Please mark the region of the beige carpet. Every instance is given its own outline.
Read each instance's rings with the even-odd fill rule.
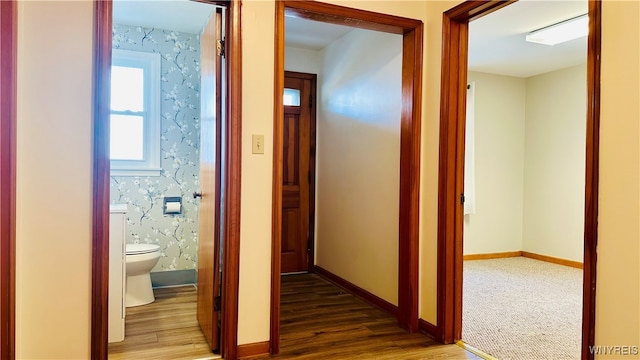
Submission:
[[[464,261],[463,278],[463,325],[462,338],[464,342],[502,360],[580,359],[582,305],[582,270],[521,257],[500,259]]]

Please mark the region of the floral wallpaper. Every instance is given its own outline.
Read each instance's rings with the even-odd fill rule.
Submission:
[[[149,243],[161,245],[161,257],[153,271],[197,269],[198,223],[198,209],[192,195],[199,187],[199,138],[200,100],[199,96],[200,76],[200,37],[196,34],[189,34],[168,30],[113,24],[113,49],[160,53],[161,57],[161,176],[147,177],[110,176],[111,204],[128,204],[127,243]],[[182,196],[182,215],[163,215],[163,196]]]

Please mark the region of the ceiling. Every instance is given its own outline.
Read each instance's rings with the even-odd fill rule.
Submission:
[[[526,42],[525,37],[529,32],[584,14],[588,13],[588,1],[555,1],[521,0],[474,21],[469,24],[469,70],[521,77],[527,77],[580,64],[586,63],[587,53],[587,38],[585,37],[553,46],[544,45]]]
[[[550,1],[540,0],[521,0],[470,23],[469,40],[469,70],[521,77],[527,77],[567,67],[585,63],[587,47],[586,37],[553,46],[528,43],[524,40],[526,33],[588,12],[587,0]],[[151,26],[191,33],[199,33],[214,7],[210,5],[184,0],[114,0],[114,22],[121,24]],[[285,17],[285,42],[287,46],[318,50],[325,47],[352,30],[352,28],[292,17]]]
[[[349,32],[354,29],[350,27],[314,21],[308,20],[300,18],[285,16],[285,42],[286,46],[316,50],[321,50]]]
[[[194,1],[182,0],[113,0],[113,20],[115,24],[130,25],[148,27],[153,27],[187,33],[195,34],[199,34],[213,11],[214,6]],[[181,16],[176,16],[176,14],[181,14]]]

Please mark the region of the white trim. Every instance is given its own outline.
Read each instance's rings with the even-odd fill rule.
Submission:
[[[135,169],[131,168],[132,169],[121,168],[115,169],[117,168],[111,168],[110,173],[111,176],[131,176],[136,177],[157,176],[161,176],[162,168],[139,168]]]
[[[150,53],[117,49],[113,49],[113,65],[119,66],[139,67],[145,69],[145,90],[148,90],[145,95],[144,138],[144,161],[111,160],[111,175],[120,176],[161,176],[160,149],[160,135],[161,131],[160,106],[161,101],[160,78],[160,67],[161,61],[160,54],[156,53]]]

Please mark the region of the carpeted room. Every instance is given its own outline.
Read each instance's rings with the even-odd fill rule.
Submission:
[[[499,73],[470,65],[467,113],[467,156],[465,162],[465,189],[463,299],[463,324],[462,341],[500,359],[574,359],[580,357],[582,289],[582,273],[586,114],[586,51],[583,60],[537,72]],[[480,26],[492,15],[470,22],[470,60],[474,52],[474,26]],[[533,17],[536,9],[528,9],[528,14]],[[480,45],[479,51],[486,51],[488,47]]]

